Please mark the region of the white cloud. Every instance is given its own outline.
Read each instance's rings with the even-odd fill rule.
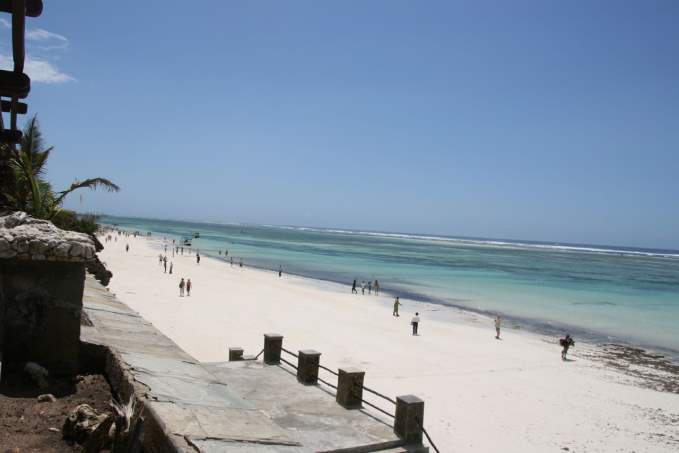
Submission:
[[[55,33],[49,31],[41,28],[34,29],[26,29],[25,36],[26,40],[33,41],[41,42],[56,41],[62,44],[67,44],[68,40],[65,36]],[[11,29],[12,25],[10,21],[4,18],[0,18],[0,28]]]
[[[74,78],[67,74],[62,72],[54,65],[48,61],[40,59],[34,59],[29,56],[26,58],[24,70],[30,78],[32,82],[55,83],[62,83],[75,80]],[[9,56],[0,54],[0,68],[9,70],[13,70],[13,59]]]
[[[37,28],[37,29],[26,30],[26,39],[28,40],[44,42],[47,41],[58,41],[62,43],[68,43],[68,39],[61,35],[54,33],[48,31],[43,29]]]
[[[59,70],[55,63],[60,58],[61,54],[69,45],[69,41],[65,36],[39,28],[26,30],[26,40],[32,43],[26,46],[28,51],[33,50],[33,55],[27,55],[25,60],[24,69],[33,82],[52,83],[50,84],[62,83],[75,80],[73,77]],[[0,68],[9,70],[13,70],[13,61],[11,56],[7,54],[7,47],[3,46],[0,49]],[[4,18],[0,18],[0,30],[10,30],[12,26],[10,21]]]

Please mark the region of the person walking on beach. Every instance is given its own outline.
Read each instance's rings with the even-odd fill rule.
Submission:
[[[126,244],[126,252],[129,252],[129,244]]]
[[[184,248],[182,245],[181,250],[181,255],[185,254],[184,253]]]
[[[374,282],[374,286],[373,284],[375,295],[377,296],[379,293],[379,289],[380,289],[378,280],[376,279]]]
[[[418,334],[418,328],[420,320],[418,311],[417,311],[411,320],[412,330],[412,335],[417,336]]]
[[[499,340],[500,339],[501,319],[501,318],[498,314],[495,318],[494,323],[496,332],[496,336],[495,338]]]
[[[200,264],[200,255],[197,251],[196,256],[197,265],[198,264]]]
[[[365,289],[366,285],[365,281],[362,281],[361,285],[362,291],[363,296],[365,293]]]
[[[181,280],[179,284],[179,287],[180,297],[183,297],[184,295],[185,287],[185,283],[184,278],[181,278]]]
[[[186,283],[186,290],[187,296],[190,296],[191,289],[192,287],[192,283],[190,278],[189,278]]]
[[[278,273],[279,279],[282,275],[282,267],[280,264],[279,267]]]
[[[372,292],[372,281],[368,281],[368,286],[369,296]]]
[[[232,267],[234,263],[233,262],[233,257],[230,257],[230,263],[231,267]]]
[[[163,263],[164,265],[164,273],[167,273],[167,260],[165,259]]]
[[[352,289],[352,294],[357,294],[357,288],[356,290],[357,283],[356,279],[353,280]]]
[[[163,259],[162,254],[159,254],[159,265],[162,265]]]
[[[169,274],[172,274],[173,272],[173,264],[174,263],[170,262]]]
[[[403,304],[400,303],[399,297],[396,297],[393,307],[393,316],[397,317],[401,316],[399,314],[399,306]]]
[[[567,354],[570,347],[574,346],[575,342],[569,334],[567,334],[565,338],[560,339],[559,342],[563,349],[562,350],[561,354],[562,360],[566,361],[567,359]]]
[[[240,258],[239,263],[239,267],[243,268],[241,267],[243,267],[243,262],[242,258]]]

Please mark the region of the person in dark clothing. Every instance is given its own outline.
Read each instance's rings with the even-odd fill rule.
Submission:
[[[565,338],[560,339],[559,342],[563,349],[561,354],[562,360],[566,361],[566,358],[568,351],[570,347],[574,346],[575,342],[569,334],[567,334]]]
[[[353,294],[357,294],[357,290],[356,288],[357,282],[354,278],[352,286],[352,290],[351,290]]]
[[[279,265],[279,269],[278,273],[279,279],[282,275],[282,266]]]
[[[200,264],[200,254],[198,253],[196,253],[196,258],[197,264]]]
[[[186,283],[186,292],[187,296],[190,296],[190,294],[192,287],[192,283],[190,278],[189,278]]]

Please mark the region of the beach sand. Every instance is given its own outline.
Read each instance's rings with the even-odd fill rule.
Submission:
[[[228,347],[242,346],[247,354],[256,354],[262,349],[264,333],[281,333],[287,350],[316,349],[322,353],[321,363],[332,369],[353,365],[366,371],[365,385],[392,397],[411,393],[425,400],[424,425],[442,452],[501,451],[650,452],[679,451],[679,393],[651,389],[677,380],[676,374],[647,365],[620,366],[598,346],[577,342],[566,362],[561,360],[558,338],[549,338],[504,324],[501,340],[496,340],[492,318],[459,310],[402,299],[401,317],[392,317],[392,297],[351,294],[350,287],[265,271],[233,265],[203,255],[199,265],[194,255],[172,256],[168,246],[168,260],[174,263],[173,275],[165,274],[157,259],[163,248],[158,239],[120,237],[117,242],[107,242],[100,257],[114,274],[109,289],[193,356],[204,362],[228,361]],[[179,278],[191,278],[194,287],[190,297],[179,297]],[[410,317],[420,311],[420,336],[411,336]],[[368,399],[391,412],[390,403],[365,395]],[[333,382],[334,378],[321,370],[321,376]],[[130,252],[125,252],[125,243],[130,243]]]

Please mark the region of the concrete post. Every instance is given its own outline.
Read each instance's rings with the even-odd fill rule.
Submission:
[[[230,348],[229,349],[229,361],[239,361],[243,360],[243,348],[237,347],[232,347]]]
[[[62,231],[47,221],[32,218],[25,213],[16,212],[4,216],[0,215],[0,339],[4,365],[33,361],[48,369],[50,375],[73,375],[78,372],[79,362],[81,314],[86,264],[94,259],[96,249],[93,241],[85,234]]]
[[[264,363],[269,364],[280,364],[282,345],[283,335],[278,334],[269,333],[271,334],[264,334],[264,355],[263,359]]]
[[[353,409],[362,407],[362,388],[364,380],[365,372],[356,368],[340,368],[338,371],[338,387],[336,397],[337,403],[347,409]]]
[[[424,401],[413,395],[396,396],[396,409],[394,427],[394,431],[397,435],[408,443],[421,443],[423,434],[420,425],[424,423],[423,417],[424,407]],[[419,423],[415,420],[419,420]]]
[[[320,357],[321,353],[314,350],[300,350],[298,353],[298,362],[297,377],[298,381],[304,384],[317,384],[318,376],[320,361]]]

